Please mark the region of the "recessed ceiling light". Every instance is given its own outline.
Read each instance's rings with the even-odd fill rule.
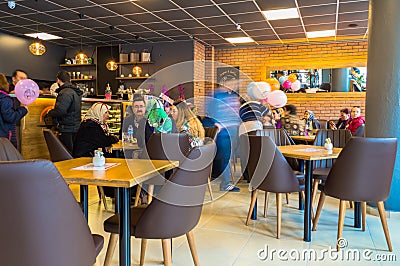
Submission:
[[[224,39],[231,43],[247,43],[254,42],[254,40],[252,38],[248,37],[238,37],[234,38],[226,38]]]
[[[267,19],[270,20],[278,20],[295,18],[299,18],[299,14],[297,8],[288,8],[286,9],[281,9],[262,11],[262,12]]]
[[[322,31],[318,31],[306,32],[307,38],[311,38],[324,37],[335,36],[335,30],[326,30]]]
[[[46,33],[32,33],[30,34],[24,34],[27,36],[35,38],[38,38],[42,40],[50,40],[57,39],[61,39],[63,38],[55,35],[54,35]]]

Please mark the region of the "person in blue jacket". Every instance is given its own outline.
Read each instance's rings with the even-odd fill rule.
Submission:
[[[9,95],[9,84],[4,74],[0,74],[0,137],[6,138],[17,148],[16,123],[18,121],[27,114],[28,110],[25,106],[14,107],[14,101]]]

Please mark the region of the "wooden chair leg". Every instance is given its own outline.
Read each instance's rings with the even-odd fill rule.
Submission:
[[[289,204],[289,193],[286,193],[286,204]]]
[[[171,248],[171,244],[170,239],[162,239],[162,248],[163,252],[164,264],[166,266],[172,266],[172,259]]]
[[[340,200],[339,209],[338,227],[337,238],[337,251],[341,250],[339,245],[338,240],[342,238],[344,222],[346,209],[346,201],[344,200]]]
[[[267,215],[268,201],[268,194],[270,194],[266,191],[265,191],[264,206],[264,217],[268,216]]]
[[[142,187],[141,184],[138,184],[137,186],[135,199],[134,203],[134,207],[138,206],[139,201],[140,199],[140,195]]]
[[[392,252],[392,246],[391,242],[388,228],[386,219],[386,215],[383,201],[379,201],[381,202],[377,202],[377,205],[381,222],[384,232],[385,236],[389,251]]]
[[[147,204],[150,204],[151,203],[154,191],[154,185],[152,184],[150,184],[148,190],[148,197]]]
[[[193,260],[195,266],[199,266],[200,265],[198,256],[197,251],[197,249],[195,243],[193,230],[189,232],[186,235],[191,252]]]
[[[257,197],[258,190],[256,189],[252,191],[251,203],[250,204],[249,211],[247,216],[246,223],[244,224],[248,225],[249,223],[250,218],[252,213],[254,209],[255,204]]]
[[[316,231],[317,225],[319,218],[320,215],[323,207],[326,196],[324,192],[322,192],[321,191],[320,196],[317,209],[315,216],[313,220],[313,224],[312,231]]]
[[[112,259],[115,249],[116,246],[118,242],[119,235],[117,234],[111,234],[110,236],[109,243],[107,248],[105,260],[104,262],[104,266],[110,266],[111,264]]]
[[[141,246],[140,261],[140,266],[144,265],[145,254],[146,252],[147,243],[147,239],[141,239]]]
[[[281,231],[281,226],[282,208],[282,194],[280,193],[276,193],[276,197],[277,215],[277,237],[279,240]]]
[[[311,197],[312,201],[311,203],[312,209],[315,203],[316,196],[318,191],[318,185],[320,182],[320,180],[318,179],[314,179],[313,184],[312,195],[312,199]]]
[[[96,260],[96,262],[92,265],[95,266],[101,266],[99,257],[97,255]]]
[[[362,231],[365,231],[366,229],[366,214],[367,206],[366,202],[362,202],[361,204],[362,210]]]
[[[213,194],[211,184],[211,180],[209,176],[208,179],[208,188],[210,195],[211,200],[213,201]]]
[[[101,199],[104,205],[105,210],[108,211],[109,211],[108,208],[106,198],[103,187],[102,186],[98,186],[98,187],[100,194]]]

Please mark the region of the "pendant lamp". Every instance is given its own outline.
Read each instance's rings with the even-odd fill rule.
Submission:
[[[82,45],[82,35],[81,37],[81,48],[77,55],[75,57],[76,64],[88,64],[89,60],[88,61],[88,56],[83,52]]]
[[[112,50],[113,50],[113,46],[111,45],[110,49],[111,53],[111,58],[106,64],[106,68],[110,71],[114,71],[118,69],[118,65],[115,61],[113,57]]]
[[[39,56],[43,55],[46,51],[46,47],[42,44],[39,38],[35,38],[32,44],[29,45],[29,51],[34,55]]]

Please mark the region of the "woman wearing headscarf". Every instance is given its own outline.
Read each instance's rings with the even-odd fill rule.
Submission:
[[[109,133],[108,126],[106,122],[109,116],[109,106],[103,103],[98,102],[98,103],[93,104],[87,112],[84,119],[81,123],[75,139],[74,146],[73,157],[92,157],[94,154],[94,150],[96,150],[101,147],[106,154],[108,148],[113,144],[119,141],[117,137]]]
[[[316,129],[320,129],[321,127],[319,121],[315,118],[314,114],[311,110],[307,110],[304,112],[304,116],[303,119],[305,122],[305,131],[309,132],[307,133],[311,133]]]

